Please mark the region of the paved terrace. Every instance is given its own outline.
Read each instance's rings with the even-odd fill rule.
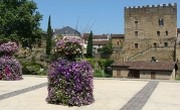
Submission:
[[[0,81],[0,110],[180,110],[180,81],[169,81],[147,80],[123,79],[107,78],[109,79],[97,78],[94,79],[94,92],[95,102],[91,105],[79,107],[71,107],[59,105],[55,105],[46,103],[45,99],[47,96],[47,78],[39,76],[23,76],[24,79],[19,81]]]

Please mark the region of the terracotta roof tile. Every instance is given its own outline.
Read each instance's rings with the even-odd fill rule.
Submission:
[[[93,35],[93,39],[107,39],[109,38],[105,35]]]
[[[110,41],[93,41],[93,45],[105,45]]]
[[[124,34],[111,34],[111,38],[124,38]]]
[[[93,35],[93,39],[108,39],[107,35],[103,35],[105,34],[101,35]],[[90,34],[89,33],[85,33],[85,35],[84,33],[82,38],[84,39],[88,39]]]
[[[112,64],[112,66],[117,67],[128,67],[128,69],[133,70],[157,70],[168,71],[172,71],[174,68],[175,63],[173,62],[168,61],[158,62],[153,62],[137,61],[132,62],[128,61],[124,61],[126,62],[116,62]]]

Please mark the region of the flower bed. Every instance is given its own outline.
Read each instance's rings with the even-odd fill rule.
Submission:
[[[93,81],[92,66],[88,63],[85,61],[81,61],[73,60],[77,58],[68,59],[68,57],[63,57],[59,59],[51,63],[51,64],[48,69],[48,96],[46,99],[46,100],[48,103],[65,105],[72,106],[77,106],[88,105],[94,102],[93,91]],[[66,52],[66,48],[69,48],[71,50],[73,47],[76,51],[76,46],[80,51],[76,53],[71,52],[67,52],[70,54],[64,53],[60,53],[63,54],[64,54],[64,56],[71,54],[72,55],[73,53],[74,57],[77,57],[77,54],[80,54],[81,52],[80,44],[76,42],[73,42],[77,40],[76,38],[67,38],[69,39],[68,42],[64,42],[64,39],[60,39],[60,41],[57,41],[57,48],[55,49],[62,47],[62,49],[55,52],[61,52],[65,50]],[[64,43],[59,43],[62,42]]]

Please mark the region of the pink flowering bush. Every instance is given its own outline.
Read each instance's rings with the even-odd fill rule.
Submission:
[[[88,105],[94,102],[93,91],[93,80],[92,67],[88,62],[84,61],[74,61],[74,57],[72,61],[72,59],[68,59],[67,57],[63,57],[51,63],[51,65],[49,65],[48,72],[48,96],[46,99],[46,100],[48,103],[65,105],[72,106],[77,106]],[[63,40],[58,41],[57,43],[58,48],[63,47],[61,48],[63,49],[61,50],[56,52],[63,52],[61,51],[63,50],[67,50],[63,48],[67,48],[66,46],[71,46],[69,48],[72,48],[77,49],[74,47],[81,48],[79,43],[75,42],[74,38],[68,38],[68,44],[70,44],[71,45],[67,45],[64,47],[64,41],[62,44],[61,41]],[[76,56],[77,58],[77,54],[82,54],[78,52],[76,54],[72,52],[68,53],[63,53],[66,55],[73,54],[75,58]]]
[[[12,56],[18,49],[18,47],[16,43],[14,42],[9,42],[5,43],[1,43],[0,46],[0,80],[18,80],[22,79],[22,73],[21,66],[17,59],[13,58],[13,56]]]
[[[82,53],[82,42],[80,38],[76,37],[65,37],[67,38],[60,39],[56,39],[56,45],[55,52],[59,53],[60,55],[61,53],[61,56],[66,58],[70,60],[72,60],[72,59],[77,57],[81,55]]]
[[[11,54],[11,55],[15,53],[16,51],[17,53],[18,48],[19,48],[15,42],[8,42],[6,43],[2,43],[0,46],[0,53],[3,54]]]

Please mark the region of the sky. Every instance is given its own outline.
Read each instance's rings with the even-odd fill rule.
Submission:
[[[51,25],[53,29],[59,29],[64,27],[69,26],[79,31],[81,34],[86,33],[92,31],[94,35],[95,34],[124,34],[124,7],[135,6],[155,5],[162,4],[173,3],[177,3],[177,26],[179,29],[180,25],[180,20],[179,22],[180,16],[179,12],[180,8],[180,0],[33,0],[37,5],[38,9],[37,9],[43,16],[40,27],[45,31],[47,30],[48,18],[50,14],[51,18]]]

